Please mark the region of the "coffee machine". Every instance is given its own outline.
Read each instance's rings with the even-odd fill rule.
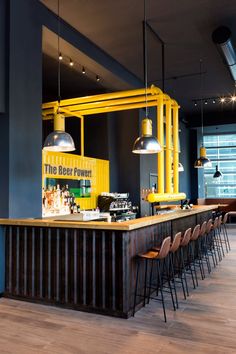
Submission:
[[[112,218],[112,221],[117,221],[119,222],[134,219],[136,218],[136,212],[134,212],[133,208],[132,203],[129,198],[129,193],[109,193],[103,192],[98,197],[98,208],[99,208],[101,212],[109,212]]]

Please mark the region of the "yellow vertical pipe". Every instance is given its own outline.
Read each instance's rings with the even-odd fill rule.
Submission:
[[[172,127],[172,120],[171,118],[172,112],[170,99],[168,99],[166,103],[166,146],[165,159],[166,163],[165,164],[166,168],[165,172],[167,173],[165,175],[166,183],[165,185],[166,193],[172,193],[172,187],[171,183],[172,175],[171,167],[172,153],[172,141],[171,136],[172,138],[172,131],[171,133]]]
[[[83,115],[80,119],[81,125],[80,124],[81,130],[81,156],[84,156],[84,119]]]
[[[158,193],[164,193],[164,147],[163,149],[164,143],[164,131],[163,112],[163,95],[159,95],[161,96],[158,98],[157,113],[157,137],[162,149],[157,155],[157,161],[158,167],[157,165],[158,185]]]
[[[179,173],[178,169],[179,157],[179,141],[178,143],[179,137],[179,131],[178,112],[179,108],[177,104],[176,103],[173,107],[173,146],[174,150],[173,155],[173,179],[174,189],[174,193],[179,193]]]

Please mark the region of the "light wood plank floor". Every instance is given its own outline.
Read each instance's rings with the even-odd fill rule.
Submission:
[[[236,353],[236,225],[231,225],[229,229],[232,249],[226,256],[220,264],[205,280],[201,281],[198,288],[190,291],[190,296],[186,301],[182,299],[182,294],[179,290],[180,308],[176,313],[168,306],[168,321],[166,325],[163,320],[162,310],[159,303],[154,302],[139,311],[134,317],[127,320],[114,318],[34,304],[6,299],[0,299],[0,354],[49,354],[112,353],[121,354],[125,353],[146,354],[159,353],[163,354],[206,353],[223,354]]]

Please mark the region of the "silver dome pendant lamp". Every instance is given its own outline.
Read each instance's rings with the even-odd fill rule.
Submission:
[[[133,147],[132,152],[138,154],[150,154],[157,153],[161,151],[161,147],[156,137],[152,135],[152,120],[148,118],[147,94],[147,84],[148,86],[147,74],[148,70],[147,65],[147,27],[146,4],[146,0],[144,0],[144,11],[143,34],[143,41],[144,65],[145,87],[145,102],[146,106],[145,108],[146,112],[145,113],[145,117],[142,121],[142,135],[135,140]]]
[[[65,152],[74,151],[75,147],[74,142],[70,134],[65,132],[65,118],[60,112],[61,89],[61,79],[60,54],[60,23],[59,0],[58,1],[58,57],[58,106],[57,111],[54,116],[54,131],[49,134],[45,140],[43,150],[49,151],[60,152]]]

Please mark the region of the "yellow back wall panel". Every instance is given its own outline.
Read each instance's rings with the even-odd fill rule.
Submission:
[[[66,184],[71,185],[70,191],[75,194],[76,203],[80,205],[81,209],[92,209],[96,208],[98,195],[102,192],[109,192],[109,161],[107,160],[97,159],[65,153],[42,151],[42,187],[45,189],[60,184],[60,189]],[[85,187],[80,186],[86,184],[92,187],[86,187],[87,194],[84,194]]]

